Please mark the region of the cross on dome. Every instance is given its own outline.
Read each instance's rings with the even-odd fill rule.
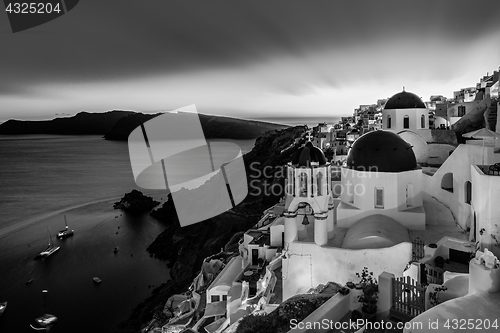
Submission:
[[[313,135],[312,137],[311,132],[307,132],[309,133],[306,135],[306,138],[309,140],[307,141],[312,141]]]

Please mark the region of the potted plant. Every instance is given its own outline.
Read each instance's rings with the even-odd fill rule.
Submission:
[[[368,272],[368,268],[364,267],[361,273],[356,273],[356,275],[360,280],[361,287],[362,293],[358,296],[358,300],[363,304],[362,311],[366,319],[372,320],[375,318],[377,310],[378,290],[378,285],[377,281],[373,276],[373,272]]]

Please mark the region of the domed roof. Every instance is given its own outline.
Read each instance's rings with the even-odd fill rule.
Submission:
[[[411,146],[398,135],[392,132],[388,131],[377,130],[366,133],[357,139],[350,150],[347,160],[347,167],[353,169],[360,171],[397,172],[413,170],[417,167],[416,158]]]
[[[351,249],[369,249],[390,247],[403,242],[410,242],[408,231],[406,228],[397,221],[387,216],[379,214],[374,214],[361,219],[349,228],[343,240],[342,248]]]
[[[384,107],[385,110],[390,109],[398,109],[421,108],[426,108],[426,107],[422,100],[416,95],[409,92],[403,91],[396,94],[391,97],[386,103]]]
[[[312,162],[316,162],[319,165],[324,165],[327,163],[326,159],[322,150],[317,147],[313,146],[313,145],[309,140],[305,145],[294,153],[292,157],[292,165],[302,166],[306,167],[310,167],[312,164]]]

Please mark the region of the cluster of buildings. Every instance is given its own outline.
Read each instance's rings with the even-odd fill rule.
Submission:
[[[279,204],[267,210],[255,228],[247,231],[239,242],[239,251],[205,287],[206,314],[195,326],[184,331],[233,332],[243,317],[256,313],[263,314],[272,312],[284,301],[298,294],[314,293],[328,285],[355,286],[359,281],[357,274],[366,267],[378,282],[377,318],[393,325],[392,332],[437,331],[428,324],[438,322],[438,330],[460,330],[447,327],[444,319],[489,321],[489,327],[476,327],[482,330],[492,329],[500,311],[500,239],[500,150],[495,126],[490,132],[491,140],[470,140],[458,145],[454,130],[446,129],[455,118],[447,116],[444,130],[431,127],[429,106],[416,95],[404,90],[375,106],[365,106],[368,130],[365,130],[365,117],[350,117],[335,125],[319,124],[306,138],[306,143],[296,151],[286,168],[285,194]],[[351,288],[350,293],[337,293],[305,319],[302,326],[289,332],[335,332],[333,328],[313,325],[326,319],[332,322],[348,321],[353,311],[362,308],[358,298],[363,288]],[[485,76],[475,90],[465,89],[454,97],[454,107],[488,99],[488,108],[498,101],[498,71],[491,76]],[[327,159],[325,152],[332,148],[346,158],[339,165],[337,155]],[[435,124],[441,126],[440,113],[436,112]],[[435,106],[448,102],[435,98]],[[500,121],[495,112],[495,125]],[[415,324],[397,327],[400,323]],[[363,126],[347,125],[353,122]]]
[[[331,125],[323,123],[314,128],[315,138],[314,144],[324,150],[331,149],[334,156],[334,162],[340,165],[345,163],[348,152],[354,141],[361,135],[370,131],[382,129],[394,131],[398,134],[402,132],[412,132],[412,139],[405,138],[417,151],[418,162],[422,164],[441,165],[446,154],[433,151],[452,147],[437,146],[434,144],[447,145],[456,145],[454,138],[456,132],[464,133],[471,130],[485,119],[487,128],[494,131],[496,128],[499,92],[499,86],[500,70],[481,77],[475,87],[463,88],[453,93],[453,98],[449,98],[439,95],[430,96],[430,101],[424,102],[417,95],[406,93],[404,87],[401,94],[389,99],[379,99],[376,104],[368,105],[361,105],[355,109],[352,117],[342,117],[337,124]],[[429,153],[423,155],[424,143],[433,144]],[[407,108],[409,113],[401,115],[401,119],[394,118],[401,113],[396,109]],[[433,132],[434,130],[453,131],[439,133]]]

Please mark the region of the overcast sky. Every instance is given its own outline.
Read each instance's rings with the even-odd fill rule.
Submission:
[[[373,104],[380,98],[388,97],[402,90],[402,86],[427,100],[431,94],[453,95],[453,90],[474,85],[480,77],[500,67],[500,0],[464,1],[416,1],[250,0],[246,1],[134,0],[83,0],[69,13],[49,23],[16,34],[12,33],[5,13],[0,13],[0,122],[9,119],[50,119],[61,113],[74,114],[80,111],[100,112],[112,109],[122,109],[151,112],[172,110],[185,105],[196,104],[199,112],[248,118],[323,117],[327,121],[343,115],[350,115],[359,104]]]

